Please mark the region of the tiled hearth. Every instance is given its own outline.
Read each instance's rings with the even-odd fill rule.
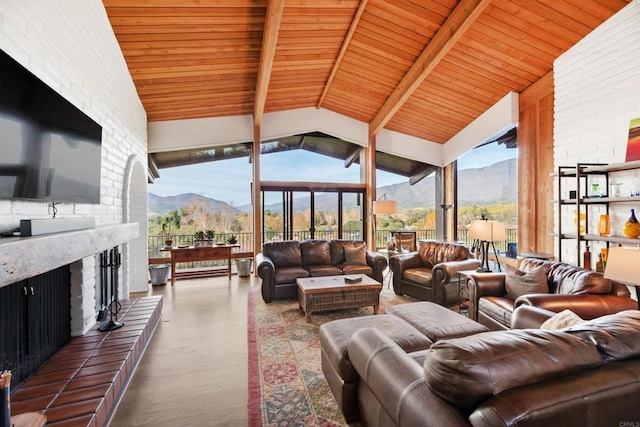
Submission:
[[[159,321],[162,309],[162,297],[145,297],[137,299],[122,301],[122,309],[118,318],[125,323],[124,327],[108,332],[100,332],[97,325],[83,336],[73,338],[57,353],[44,364],[18,389],[11,395],[11,409],[13,415],[32,411],[44,413],[47,417],[47,425],[58,426],[84,426],[99,427],[104,426],[110,417]]]

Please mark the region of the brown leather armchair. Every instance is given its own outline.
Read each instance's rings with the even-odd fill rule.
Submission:
[[[458,271],[475,269],[481,265],[480,261],[473,258],[470,252],[465,246],[455,243],[431,241],[420,242],[417,252],[393,255],[390,259],[389,265],[393,273],[393,282],[394,292],[399,295],[407,295],[425,301],[431,301],[444,306],[450,306],[458,303]]]
[[[505,285],[506,273],[480,273],[469,276],[466,284],[469,295],[469,317],[493,330],[510,329],[514,310],[521,305],[535,306],[556,313],[568,309],[584,319],[592,319],[626,310],[637,309],[637,302],[630,298],[630,293],[626,285],[604,278],[602,274],[565,263],[532,259],[524,259],[520,265],[520,269],[528,271],[540,266],[544,266],[549,290],[549,294],[535,294],[523,295],[514,300],[508,297]]]

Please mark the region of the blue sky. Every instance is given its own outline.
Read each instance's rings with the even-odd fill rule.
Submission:
[[[160,176],[152,185],[148,186],[148,192],[161,196],[168,196],[186,193],[193,193],[229,203],[236,206],[250,203],[250,187],[252,167],[247,158],[241,158],[180,167],[161,169]],[[261,157],[261,179],[271,181],[306,181],[355,183],[359,182],[359,164],[345,169],[343,161],[301,150],[289,151],[265,155]],[[483,167],[515,156],[515,150],[508,150],[503,146],[492,144],[476,149],[459,159],[458,169]],[[407,181],[406,177],[379,171],[376,178],[378,187]]]

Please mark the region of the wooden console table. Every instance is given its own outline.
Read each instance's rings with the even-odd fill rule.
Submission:
[[[231,279],[231,271],[232,249],[241,247],[238,245],[213,245],[215,246],[183,247],[164,248],[160,251],[170,251],[171,255],[171,285],[174,285],[176,278],[187,277],[202,277],[212,274],[203,270],[195,272],[183,273],[176,273],[176,264],[183,262],[194,262],[218,260],[227,260],[227,276]]]

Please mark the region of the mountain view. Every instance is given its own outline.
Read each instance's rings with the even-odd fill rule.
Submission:
[[[516,159],[509,159],[481,168],[469,168],[458,171],[458,198],[460,206],[514,202],[516,198]],[[249,204],[238,206],[232,206],[228,203],[192,193],[181,194],[173,196],[159,196],[149,192],[148,209],[150,215],[161,215],[186,205],[196,205],[201,206],[210,212],[224,211],[229,212],[251,212],[253,207]],[[431,206],[435,205],[435,176],[432,175],[411,186],[408,181],[378,188],[376,192],[380,195],[386,193],[389,200],[397,200],[399,209],[406,209],[420,207]],[[328,194],[316,196],[316,210],[327,210],[335,208],[335,195]],[[310,197],[303,197],[294,201],[294,207],[298,210],[304,210],[310,207]],[[265,209],[277,212],[282,210],[281,203],[265,206]],[[351,208],[350,204],[345,201],[345,208]]]

